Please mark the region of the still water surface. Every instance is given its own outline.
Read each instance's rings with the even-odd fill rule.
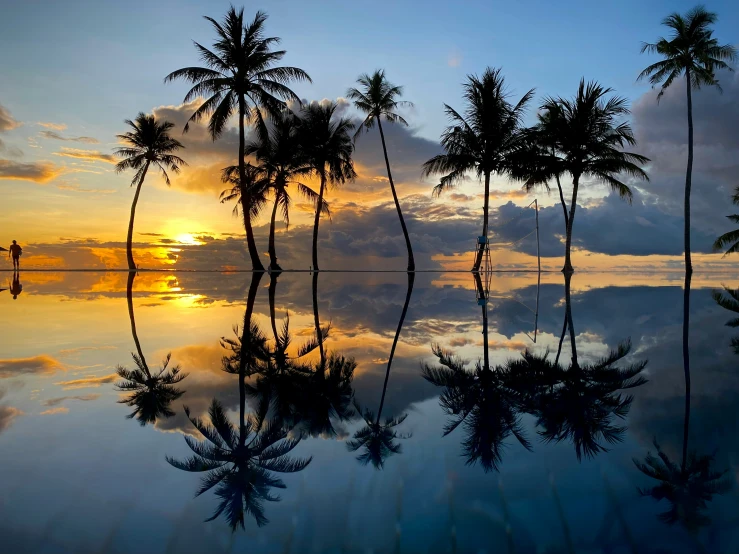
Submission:
[[[153,552],[514,552],[518,553],[739,552],[736,473],[739,450],[739,378],[731,295],[724,290],[722,308],[714,293],[739,283],[696,274],[690,296],[690,390],[682,357],[683,276],[575,274],[567,284],[561,274],[495,274],[476,281],[470,274],[286,274],[253,278],[250,274],[142,273],[129,282],[125,273],[23,273],[15,280],[6,272],[0,278],[0,409],[0,551],[18,553]],[[195,498],[204,477],[212,488]]]

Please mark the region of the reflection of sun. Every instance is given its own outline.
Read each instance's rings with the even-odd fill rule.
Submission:
[[[176,236],[175,239],[178,243],[185,245],[197,245],[201,244],[195,237],[195,236],[190,233],[184,233]]]

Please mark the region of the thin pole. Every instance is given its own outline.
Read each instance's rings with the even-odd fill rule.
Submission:
[[[540,250],[539,231],[538,205],[538,199],[535,199],[534,202],[535,206],[536,220],[536,229],[537,247],[537,251],[538,271],[541,272]]]

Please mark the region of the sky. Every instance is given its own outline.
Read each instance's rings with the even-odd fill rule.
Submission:
[[[535,108],[546,95],[572,96],[581,77],[595,79],[630,99],[639,152],[650,157],[650,183],[632,183],[636,195],[631,206],[609,195],[604,186],[584,187],[575,230],[575,247],[597,265],[628,266],[649,257],[656,267],[675,267],[680,260],[686,134],[684,87],[674,86],[659,104],[648,84],[635,82],[639,71],[655,59],[639,53],[641,41],[653,41],[664,32],[659,23],[670,11],[691,9],[693,2],[622,2],[605,7],[601,3],[563,2],[554,11],[550,3],[426,2],[421,10],[414,2],[371,3],[323,2],[312,4],[291,1],[250,4],[245,13],[268,12],[267,34],[281,37],[285,63],[306,69],[314,83],[295,83],[294,91],[306,101],[338,100],[346,116],[358,115],[342,99],[359,74],[383,67],[391,81],[404,86],[404,97],[415,105],[404,113],[411,127],[388,129],[389,150],[403,207],[422,269],[466,265],[481,222],[481,188],[473,181],[439,200],[431,198],[432,179],[420,179],[420,165],[439,151],[438,138],[446,124],[442,103],[461,108],[461,85],[467,74],[482,72],[486,66],[501,67],[514,98],[536,87],[536,98],[527,120],[534,122]],[[123,121],[142,111],[173,121],[179,131],[197,105],[181,103],[188,87],[184,83],[164,84],[163,77],[174,69],[199,63],[191,40],[210,45],[214,35],[203,14],[220,19],[228,7],[227,2],[5,2],[0,27],[0,49],[5,52],[0,83],[0,193],[3,199],[0,245],[16,239],[24,246],[25,267],[121,267],[125,258],[122,249],[133,191],[129,187],[131,175],[113,173],[115,135],[126,130]],[[220,168],[235,162],[237,134],[233,126],[214,144],[201,127],[182,137],[189,166],[168,189],[158,177],[147,178],[137,213],[135,242],[142,267],[248,267],[240,224],[218,200]],[[321,230],[322,268],[403,268],[404,246],[387,185],[377,132],[362,136],[356,150],[357,181],[329,194],[335,218]],[[693,248],[704,255],[704,266],[734,263],[709,252],[715,236],[732,228],[723,216],[731,213],[729,197],[739,182],[739,82],[735,74],[720,75],[725,94],[702,90],[695,97],[696,153],[693,202]],[[527,196],[503,178],[493,182],[494,229],[502,242],[518,240],[533,230],[531,212],[524,209],[536,196],[541,206],[542,253],[554,268],[563,252],[561,210],[545,192]],[[289,229],[278,234],[278,253],[289,267],[308,267],[310,207],[298,201]],[[739,8],[730,2],[710,2],[706,6],[720,15],[714,32],[722,43],[738,43]],[[498,264],[511,268],[534,263],[535,243],[529,238],[500,253]],[[257,228],[260,251],[267,251],[264,219]],[[512,216],[517,218],[511,225],[495,227]]]

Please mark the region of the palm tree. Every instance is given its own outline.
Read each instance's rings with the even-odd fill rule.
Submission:
[[[408,272],[408,284],[406,297],[389,355],[386,373],[378,412],[376,418],[371,410],[361,408],[355,401],[355,408],[365,422],[365,426],[358,430],[350,441],[347,441],[347,448],[353,452],[363,447],[365,451],[356,458],[365,465],[371,462],[376,469],[382,469],[385,459],[392,454],[401,453],[401,446],[394,441],[409,438],[410,434],[400,434],[394,429],[406,419],[407,413],[397,417],[387,417],[382,424],[381,419],[391,367],[400,333],[406,316],[412,293],[415,276],[415,272]]]
[[[240,179],[240,169],[236,166],[230,166],[222,169],[221,181],[231,186],[220,193],[220,202],[224,203],[233,201],[235,204],[232,212],[234,216],[239,216],[239,207],[246,227],[251,228],[251,221],[256,218],[266,204],[267,200],[269,181],[260,168],[248,163],[244,166],[244,180]]]
[[[405,239],[408,255],[408,271],[415,271],[415,263],[410,239],[402,213],[391,172],[381,120],[383,116],[389,123],[399,123],[407,127],[408,124],[404,118],[395,112],[397,108],[414,106],[411,102],[397,100],[402,94],[402,87],[393,85],[386,79],[384,70],[376,70],[372,75],[366,74],[361,75],[357,81],[362,90],[355,88],[350,88],[347,93],[347,97],[354,102],[354,106],[367,116],[357,130],[354,136],[355,142],[363,130],[370,130],[377,123],[380,134],[390,187]]]
[[[731,289],[725,286],[723,286],[726,296],[720,291],[716,290],[712,291],[712,297],[717,304],[723,308],[736,313],[739,314],[739,289]],[[739,337],[735,337],[731,339],[731,345],[734,352],[739,355]],[[728,321],[725,325],[734,328],[739,327],[739,316]]]
[[[154,423],[159,417],[170,417],[176,414],[170,408],[171,403],[183,395],[184,391],[175,386],[187,377],[187,373],[181,373],[179,365],[169,368],[171,354],[167,354],[160,369],[152,373],[148,366],[141,347],[136,328],[132,295],[132,288],[136,274],[132,272],[128,275],[127,288],[127,301],[132,334],[137,352],[132,354],[136,369],[129,370],[118,364],[116,372],[122,380],[115,384],[115,388],[119,391],[132,393],[118,402],[135,408],[133,412],[126,417],[130,419],[136,418],[143,427],[148,423]]]
[[[702,86],[715,86],[722,90],[715,75],[717,69],[734,70],[728,63],[737,60],[737,50],[731,45],[720,45],[714,37],[711,27],[717,20],[717,14],[705,10],[704,6],[697,6],[684,15],[674,12],[661,22],[672,31],[670,39],[661,38],[655,43],[644,43],[640,52],[660,55],[663,59],[645,68],[639,75],[638,80],[648,78],[653,86],[660,84],[661,90],[657,97],[658,101],[670,85],[681,76],[685,76],[687,97],[688,137],[688,158],[686,174],[684,205],[684,222],[685,264],[686,270],[692,272],[690,244],[690,201],[693,158],[693,132],[692,89],[698,89]]]
[[[166,461],[178,469],[191,472],[206,472],[196,497],[216,486],[215,494],[221,499],[214,513],[207,521],[211,521],[224,514],[234,532],[238,526],[244,527],[244,512],[250,513],[259,527],[269,522],[264,513],[264,502],[281,500],[269,491],[273,488],[286,488],[284,482],[272,473],[291,473],[303,470],[313,458],[291,458],[287,455],[300,443],[300,438],[288,438],[288,431],[278,422],[266,422],[267,408],[264,404],[259,406],[257,412],[244,418],[243,404],[238,428],[227,419],[223,406],[214,398],[209,409],[210,425],[199,418],[191,417],[189,409],[185,406],[185,413],[192,424],[206,439],[202,443],[185,434],[185,440],[194,453],[191,457],[181,461],[167,456]]]
[[[173,72],[165,77],[165,82],[181,79],[191,82],[193,86],[183,99],[185,103],[202,96],[208,96],[191,116],[184,130],[188,130],[190,122],[197,122],[209,117],[208,129],[214,141],[222,134],[231,115],[236,111],[239,119],[239,141],[238,164],[240,182],[246,182],[245,165],[245,123],[256,122],[258,126],[264,124],[261,108],[270,113],[278,113],[285,105],[284,100],[300,101],[298,97],[287,85],[292,81],[312,81],[307,73],[300,68],[285,66],[274,67],[286,55],[284,50],[275,51],[271,48],[281,40],[277,37],[264,37],[264,25],[268,15],[258,10],[252,22],[244,24],[243,8],[237,11],[232,5],[221,24],[209,17],[205,17],[212,25],[218,37],[210,50],[195,42],[195,46],[206,67],[187,67]],[[250,218],[245,218],[245,227],[249,252],[254,270],[263,270],[254,238]]]
[[[270,220],[269,243],[270,270],[280,271],[275,248],[275,225],[278,208],[286,225],[289,226],[289,214],[292,203],[288,188],[293,183],[298,191],[315,205],[319,196],[307,186],[296,180],[311,173],[311,168],[302,157],[297,117],[287,108],[280,113],[274,115],[271,127],[260,129],[257,140],[250,142],[246,147],[246,156],[255,155],[260,170],[265,176],[268,187],[274,192],[274,203]],[[329,205],[324,202],[323,213],[330,217]]]
[[[528,179],[525,186],[529,190],[538,185],[544,185],[553,177],[568,173],[572,176],[573,187],[568,216],[566,218],[565,273],[573,273],[570,255],[574,219],[578,193],[581,177],[604,183],[623,198],[631,201],[632,193],[629,187],[619,179],[621,174],[648,180],[648,175],[638,166],[650,160],[642,155],[621,150],[626,146],[634,146],[636,142],[631,127],[618,119],[629,114],[626,99],[615,96],[605,99],[612,89],[603,87],[597,83],[581,80],[577,94],[574,99],[548,98],[540,108],[543,113],[539,123],[539,136],[544,136],[546,141],[543,147],[539,147],[539,155],[531,163]]]
[[[115,169],[117,173],[130,169],[137,170],[131,182],[131,186],[137,185],[131,208],[127,239],[127,258],[129,270],[136,270],[132,252],[132,243],[135,213],[142,185],[151,163],[158,167],[167,185],[171,185],[167,169],[178,174],[181,166],[187,165],[183,159],[172,153],[184,147],[181,143],[169,135],[169,131],[174,127],[173,123],[166,121],[157,121],[153,115],[148,115],[140,112],[134,121],[124,120],[132,130],[116,136],[125,146],[116,149],[115,154],[123,159],[115,165]]]
[[[350,132],[354,129],[354,125],[349,119],[342,117],[334,117],[338,105],[333,102],[327,103],[312,103],[302,110],[300,126],[300,141],[305,159],[311,170],[320,180],[320,187],[314,221],[312,251],[312,268],[318,270],[317,244],[320,215],[324,205],[324,198],[327,185],[337,186],[354,179],[356,175],[352,159],[353,148]]]
[[[445,152],[430,159],[423,166],[423,175],[445,174],[434,188],[435,196],[463,181],[469,171],[475,171],[479,180],[484,177],[485,188],[483,214],[483,227],[472,271],[479,271],[485,246],[488,239],[490,178],[494,174],[517,178],[521,173],[522,156],[528,141],[528,134],[523,126],[525,110],[534,93],[533,89],[527,92],[515,106],[511,104],[500,69],[487,68],[480,78],[471,74],[464,86],[464,98],[467,104],[464,116],[445,103],[445,111],[452,124],[441,135],[441,144]]]
[[[735,231],[730,231],[720,236],[715,242],[713,246],[716,251],[724,249],[727,245],[731,245],[725,253],[724,256],[739,251],[739,230],[733,230]],[[739,205],[739,187],[737,187],[733,196],[732,197],[732,201],[735,205]],[[739,223],[739,214],[725,216],[734,223]]]

